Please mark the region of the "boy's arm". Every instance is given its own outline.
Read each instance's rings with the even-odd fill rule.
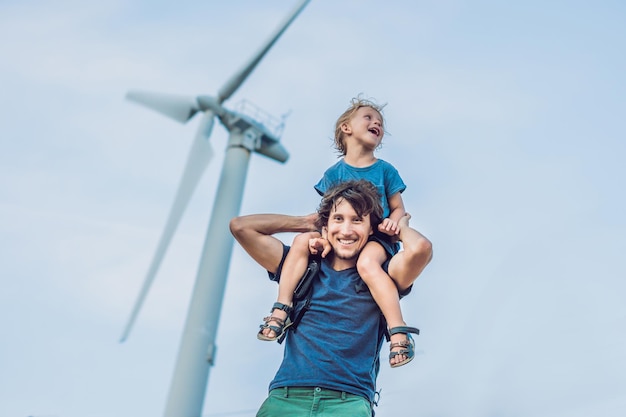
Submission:
[[[389,235],[396,235],[399,233],[398,224],[400,220],[406,213],[402,197],[400,192],[396,192],[395,194],[391,196],[388,200],[390,211],[389,217],[383,220],[379,226],[379,231],[380,231]]]
[[[293,216],[274,214],[256,214],[233,218],[230,222],[230,228],[231,232],[235,238],[249,255],[266,270],[273,273],[277,270],[283,255],[283,243],[273,235],[277,233],[292,232],[307,232],[315,229],[314,222],[318,214],[312,214],[305,216]]]
[[[400,220],[406,213],[402,197],[400,192],[397,192],[388,199],[388,203],[390,208],[390,212],[389,219],[393,221],[396,225]]]

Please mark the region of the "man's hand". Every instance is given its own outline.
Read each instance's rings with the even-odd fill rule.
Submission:
[[[318,217],[318,213],[313,213],[302,217],[304,218],[304,219],[308,225],[309,230],[307,231],[313,232],[317,231],[317,227],[316,227],[315,223]]]
[[[398,233],[400,232],[401,228],[405,228],[403,227],[409,228],[409,220],[411,219],[411,215],[409,213],[405,213],[400,219],[398,223],[398,228],[397,226]]]
[[[309,239],[309,249],[312,255],[316,255],[321,253],[321,258],[325,258],[332,248],[328,240],[322,237],[317,238]]]

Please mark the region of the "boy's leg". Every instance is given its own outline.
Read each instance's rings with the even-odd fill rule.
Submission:
[[[398,291],[394,282],[388,274],[383,270],[382,265],[387,260],[387,255],[384,248],[378,243],[370,241],[366,245],[360,254],[357,263],[357,269],[361,277],[368,287],[374,299],[378,305],[386,320],[389,327],[401,326],[405,325],[400,308]]]
[[[409,227],[409,219],[412,217],[408,213],[398,221],[399,232],[398,237],[402,242],[403,250],[394,255],[390,261],[388,267],[388,273],[395,283],[398,290],[403,291],[410,287],[428,264],[432,258],[432,245],[429,240],[416,230]],[[404,342],[405,346],[409,341],[409,334],[400,333],[391,336],[393,343]],[[391,366],[407,359],[407,355],[403,354],[399,354],[390,359]],[[398,352],[405,349],[400,346],[391,352]],[[404,339],[397,342],[398,337]]]
[[[298,283],[303,276],[308,265],[310,251],[309,250],[309,239],[321,236],[316,232],[300,233],[294,238],[293,243],[284,261],[279,282],[279,288],[277,302],[291,307],[293,302],[293,295]],[[274,309],[271,314],[272,317],[276,317],[284,322],[288,315],[286,311],[278,309]],[[271,329],[266,327],[261,330],[261,334],[271,339],[276,338],[276,333]],[[269,326],[276,326],[281,324],[277,321],[271,319],[265,323]]]
[[[384,248],[378,243],[369,241],[362,251],[357,261],[357,268],[362,279],[367,284],[371,294],[379,307],[387,322],[388,328],[392,328],[406,325],[403,318],[400,305],[398,290],[394,281],[383,269],[381,265],[387,260],[387,254]],[[405,334],[400,333],[391,335],[391,344],[405,341],[407,337]],[[390,359],[390,364],[393,365],[407,359],[406,355],[400,354]],[[392,348],[391,352],[403,350],[400,346]]]

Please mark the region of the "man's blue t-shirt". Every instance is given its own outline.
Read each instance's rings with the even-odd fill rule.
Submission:
[[[323,259],[320,266],[319,279],[314,281],[310,305],[295,330],[289,330],[285,341],[284,358],[274,379],[270,384],[269,389],[288,387],[318,387],[360,395],[370,401],[374,400],[375,385],[379,367],[379,357],[385,330],[385,325],[378,307],[367,288],[359,276],[355,267],[340,271],[333,270],[328,260]]]
[[[405,191],[406,186],[395,167],[386,161],[379,159],[373,164],[367,167],[354,167],[349,165],[342,159],[326,170],[322,179],[314,187],[321,196],[330,188],[336,184],[350,180],[356,180],[363,179],[368,180],[376,186],[381,196],[381,202],[384,210],[383,219],[389,217],[390,211],[388,199],[396,193]]]

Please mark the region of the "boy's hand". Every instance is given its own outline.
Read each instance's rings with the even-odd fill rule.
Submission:
[[[390,236],[394,236],[398,234],[399,232],[398,224],[390,219],[386,218],[379,224],[378,229],[379,231],[386,234]]]
[[[315,255],[321,253],[321,258],[325,258],[332,248],[329,242],[323,237],[309,239],[309,249],[311,254]]]

